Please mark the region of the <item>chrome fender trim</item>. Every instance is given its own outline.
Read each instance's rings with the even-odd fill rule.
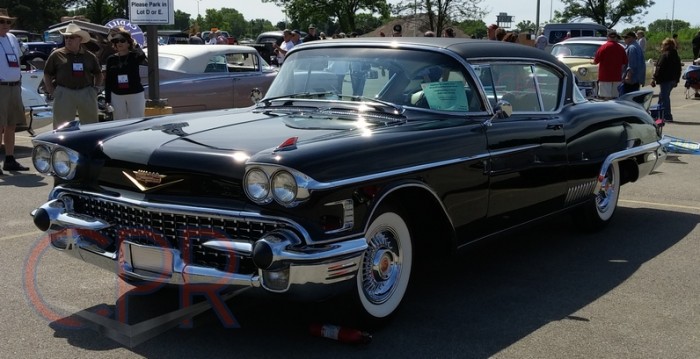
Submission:
[[[601,189],[602,183],[608,170],[613,163],[622,161],[632,157],[646,154],[654,157],[648,159],[656,162],[653,168],[658,168],[661,162],[665,159],[666,155],[665,147],[670,143],[671,139],[667,138],[662,138],[660,140],[644,145],[627,149],[610,154],[602,164],[601,169],[597,178],[593,193],[598,193]]]

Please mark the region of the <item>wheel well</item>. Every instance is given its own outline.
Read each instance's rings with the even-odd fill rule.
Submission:
[[[453,255],[456,249],[456,242],[454,229],[443,207],[435,196],[426,189],[418,186],[409,186],[397,189],[387,195],[378,205],[389,205],[400,210],[401,215],[405,216],[408,225],[414,238],[414,258],[420,262],[425,262],[435,258],[439,259],[446,255]]]

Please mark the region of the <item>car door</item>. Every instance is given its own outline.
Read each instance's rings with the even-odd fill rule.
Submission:
[[[567,157],[563,121],[555,115],[559,107],[563,76],[555,70],[537,64],[509,62],[484,64],[480,70],[482,82],[489,93],[490,102],[507,101],[512,105],[513,114],[506,118],[495,118],[487,123],[486,130],[490,160],[487,169],[490,181],[489,207],[488,212],[489,221],[497,221],[502,225],[515,225],[557,211],[563,207],[566,189]]]
[[[263,94],[266,91],[274,75],[271,73],[263,73],[261,59],[257,53],[247,52],[230,53],[227,57],[231,77],[233,82],[232,97],[234,107],[246,107],[254,104],[251,99],[251,91],[255,88],[259,88]]]

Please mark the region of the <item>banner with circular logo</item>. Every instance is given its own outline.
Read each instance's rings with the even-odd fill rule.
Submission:
[[[117,18],[109,21],[104,25],[110,29],[121,27],[128,31],[131,35],[134,40],[143,48],[146,40],[143,32],[138,25],[132,23],[130,20],[126,19]]]

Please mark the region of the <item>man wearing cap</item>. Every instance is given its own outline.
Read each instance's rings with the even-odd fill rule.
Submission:
[[[316,29],[314,24],[310,24],[308,27],[308,31],[307,35],[302,39],[304,43],[313,41],[320,40],[320,38],[316,33]]]
[[[98,122],[97,95],[96,86],[101,83],[102,79],[101,67],[96,56],[90,52],[85,50],[81,45],[90,41],[90,35],[75,24],[71,22],[62,33],[64,37],[64,46],[52,52],[46,61],[44,72],[44,82],[47,93],[54,97],[53,111],[54,129],[66,122],[74,120],[77,112],[79,119],[82,124]]]
[[[393,30],[392,37],[402,37],[402,26],[399,24],[397,24],[393,26]]]
[[[298,45],[302,43],[301,33],[299,30],[295,29],[292,32],[292,43],[293,41],[294,45]]]
[[[626,45],[625,51],[627,55],[628,61],[627,67],[625,68],[623,82],[624,93],[627,93],[639,90],[645,83],[646,65],[644,61],[644,54],[642,49],[637,41],[637,37],[635,33],[629,30],[624,36],[624,41]]]
[[[608,33],[606,43],[600,46],[591,62],[593,64],[598,64],[598,97],[605,100],[616,98],[620,95],[617,88],[622,79],[622,74],[623,66],[627,65],[628,61],[625,50],[618,42],[618,35],[614,30]]]
[[[25,117],[24,108],[21,96],[21,77],[20,60],[21,52],[19,43],[16,37],[9,31],[16,18],[10,17],[7,9],[0,9],[0,128],[0,132],[2,132],[5,146],[5,157],[3,165],[3,170],[10,171],[25,171],[30,169],[18,163],[14,157],[15,137],[15,131],[17,124],[25,124]],[[4,174],[0,169],[0,175]]]

